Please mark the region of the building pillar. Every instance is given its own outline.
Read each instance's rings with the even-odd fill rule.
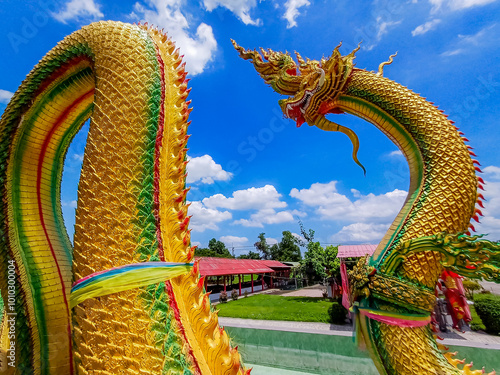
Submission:
[[[238,277],[239,281],[239,295],[240,297],[242,293],[241,292],[241,276],[239,273]]]
[[[264,289],[264,278],[265,274],[266,273],[262,274],[262,292]]]
[[[223,276],[223,282],[224,288],[224,292],[226,292],[226,276]]]
[[[253,274],[251,274],[251,293],[254,293],[254,287]]]

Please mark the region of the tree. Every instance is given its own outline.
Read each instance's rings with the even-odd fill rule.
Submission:
[[[265,236],[265,233],[260,233],[258,237],[259,241],[254,244],[255,248],[260,252],[262,253],[261,259],[267,260],[272,259],[272,255],[271,248],[267,243]]]
[[[299,240],[289,231],[283,231],[282,234],[283,236],[281,240],[277,245],[273,245],[271,249],[272,259],[282,261],[299,262],[302,258],[299,245],[298,246]]]
[[[321,247],[320,242],[309,242],[307,245],[307,250],[304,255],[304,260],[301,265],[304,272],[308,279],[312,281],[324,279],[327,275],[325,271],[325,267],[324,263],[325,253],[324,249]]]
[[[324,261],[324,265],[327,273],[331,276],[336,278],[340,277],[340,260],[337,256],[338,254],[338,246],[329,245],[325,248],[324,252],[325,256]]]
[[[226,247],[224,243],[213,238],[209,241],[208,248],[197,248],[195,251],[195,256],[202,257],[213,257],[230,258],[234,258]]]
[[[238,257],[238,259],[254,259],[259,260],[260,258],[260,257],[259,253],[251,251],[249,251],[248,254],[243,254]]]

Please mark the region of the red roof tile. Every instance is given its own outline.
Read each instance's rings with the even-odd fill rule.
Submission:
[[[277,262],[281,267],[286,266],[281,263],[276,261],[269,261],[246,259],[217,258],[211,257],[201,257],[199,265],[200,269],[200,274],[203,276],[218,276],[225,275],[248,274],[271,273],[276,271],[269,267],[274,264],[275,269],[279,267],[274,263],[264,263],[267,262]]]
[[[338,258],[357,257],[361,257],[367,255],[367,254],[371,256],[376,249],[377,245],[371,244],[365,244],[361,245],[342,245],[338,246]]]

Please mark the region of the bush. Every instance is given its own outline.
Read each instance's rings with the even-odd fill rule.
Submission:
[[[222,303],[226,303],[228,298],[227,292],[225,291],[221,291],[219,295],[219,302]]]
[[[231,292],[231,297],[233,300],[237,300],[239,296],[239,294],[234,288]]]
[[[491,294],[479,294],[474,296],[474,307],[478,315],[481,319],[485,327],[487,332],[496,335],[500,335],[500,296],[496,296]]]
[[[467,299],[472,300],[473,300],[474,292],[478,292],[482,290],[483,289],[479,283],[478,281],[470,279],[464,279],[462,282],[464,287]]]
[[[334,324],[345,324],[346,317],[347,313],[347,310],[339,303],[335,302],[329,307],[328,312],[330,318],[330,322]]]

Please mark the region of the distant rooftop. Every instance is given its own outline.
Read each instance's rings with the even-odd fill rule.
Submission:
[[[378,245],[374,244],[364,244],[360,245],[338,245],[338,258],[361,257],[367,255],[372,255]]]

